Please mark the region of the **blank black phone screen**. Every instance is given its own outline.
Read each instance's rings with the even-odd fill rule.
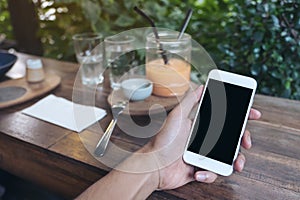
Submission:
[[[204,95],[192,134],[188,149],[190,151],[230,165],[233,163],[234,156],[243,125],[253,90],[251,89],[223,82],[213,79],[209,79],[206,91]]]

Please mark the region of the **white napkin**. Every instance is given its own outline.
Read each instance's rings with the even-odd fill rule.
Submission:
[[[106,115],[106,111],[100,108],[82,105],[77,104],[65,99],[51,94],[39,101],[33,105],[23,110],[22,113],[26,114],[45,121],[55,124],[74,131],[80,132],[97,121],[101,119]]]

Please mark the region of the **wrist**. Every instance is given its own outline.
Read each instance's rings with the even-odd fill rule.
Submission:
[[[133,154],[138,157],[135,159],[139,164],[136,165],[142,167],[138,170],[146,175],[148,184],[152,186],[152,190],[154,191],[158,189],[159,189],[160,179],[160,172],[159,165],[157,160],[157,156],[155,152],[153,152],[153,147],[152,149],[151,142],[149,145],[149,143],[143,147]]]
[[[134,194],[133,199],[143,199],[143,197],[147,197],[149,195],[154,191],[158,189],[159,183],[159,172],[154,153],[151,152],[151,148],[148,148],[147,145],[142,148],[130,156],[109,173],[114,176],[122,174],[127,177],[128,177],[125,184],[130,188],[132,185],[132,190],[135,190]],[[122,191],[125,192],[127,191]]]
[[[133,154],[101,179],[92,186],[79,197],[79,199],[145,199],[154,191],[158,188],[159,178],[158,172],[155,167],[148,171],[143,168],[146,166],[153,166],[153,159],[151,159],[147,156],[141,156],[142,153],[147,153],[142,150]]]
[[[148,144],[144,146],[144,147],[137,151],[138,154],[145,155],[145,157],[144,159],[140,159],[140,161],[142,164],[143,166],[147,165],[152,167],[147,167],[148,172],[147,175],[151,175],[150,176],[148,181],[155,187],[152,187],[153,191],[158,190],[159,190],[160,180],[160,170],[159,165],[157,160],[157,156],[153,151],[152,146]]]

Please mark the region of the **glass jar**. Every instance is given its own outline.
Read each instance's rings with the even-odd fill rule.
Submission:
[[[25,62],[27,63],[26,72],[27,81],[31,83],[34,83],[43,81],[45,78],[45,73],[44,73],[42,61],[39,59],[29,59]]]
[[[156,39],[154,33],[149,34],[146,39],[146,74],[147,78],[153,82],[153,94],[156,95],[165,97],[176,96],[180,96],[184,94],[189,88],[190,82],[190,77],[191,67],[190,63],[191,59],[191,39],[190,35],[184,34],[178,41],[178,32],[173,31],[160,31],[158,34],[160,39],[159,40],[159,45]]]
[[[119,89],[121,87],[120,82],[121,77],[133,67],[135,59],[135,51],[133,51],[135,47],[134,48],[135,37],[128,35],[113,35],[115,36],[110,36],[104,39],[105,47],[106,61],[110,69],[110,82],[111,88],[115,89]]]

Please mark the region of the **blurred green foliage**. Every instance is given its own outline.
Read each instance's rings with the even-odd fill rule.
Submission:
[[[300,99],[300,1],[284,0],[286,1],[259,1],[231,0],[228,14],[222,21],[222,26],[224,30],[224,37],[226,41],[221,42],[217,45],[220,52],[217,54],[220,67],[231,71],[238,72],[255,77],[259,84],[258,91],[265,94],[297,99]]]
[[[0,0],[0,34],[5,34],[5,37],[8,38],[13,38],[12,29],[12,27],[10,21],[10,17],[8,9],[7,1],[5,0]]]
[[[45,56],[58,59],[75,61],[71,38],[74,33],[90,31],[99,32],[106,36],[130,29],[149,26],[144,20],[133,11],[134,5],[142,8],[155,22],[157,26],[175,30],[179,29],[188,8],[193,8],[194,12],[190,23],[186,32],[192,35],[193,39],[199,42],[210,54],[219,68],[254,77],[258,82],[258,93],[295,99],[300,99],[300,4],[299,0],[212,0],[132,0],[128,1],[123,0],[34,0],[40,20],[40,33],[44,47]],[[7,12],[5,11],[6,1],[0,0],[0,22],[6,21],[5,26],[9,28]],[[10,32],[1,25],[0,32]]]

